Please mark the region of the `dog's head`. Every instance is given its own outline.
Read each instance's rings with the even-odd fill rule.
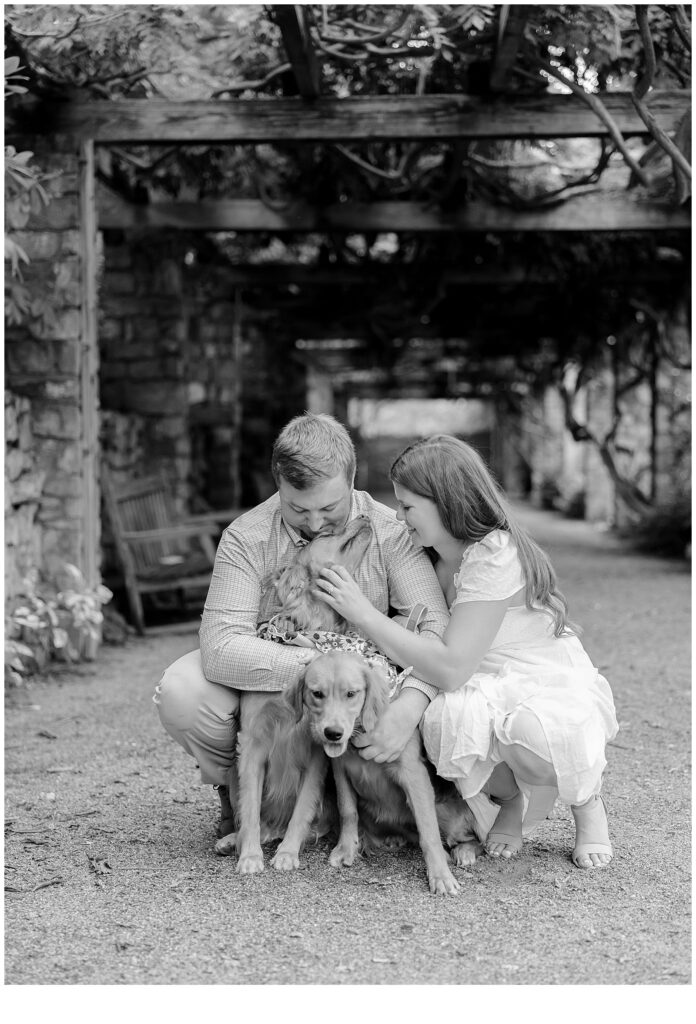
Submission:
[[[357,652],[331,651],[314,659],[307,668],[299,683],[287,695],[294,707],[298,722],[305,714],[308,718],[313,741],[322,746],[329,757],[338,757],[345,753],[350,738],[360,726],[368,733],[374,728],[380,715],[389,702],[389,685],[386,669],[379,664],[371,664]]]
[[[288,631],[307,630],[322,630],[343,631],[346,622],[331,608],[312,593],[319,571],[327,566],[341,564],[352,574],[357,569],[373,538],[372,524],[366,516],[362,515],[350,521],[340,533],[318,536],[299,551],[294,561],[287,567],[274,573],[264,584],[260,620],[267,621],[272,618],[280,628]]]

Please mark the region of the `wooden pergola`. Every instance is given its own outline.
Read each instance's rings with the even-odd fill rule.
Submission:
[[[358,203],[350,200],[322,205],[303,199],[275,209],[259,199],[234,198],[200,201],[159,201],[137,204],[95,187],[95,147],[132,145],[213,146],[268,144],[303,146],[398,141],[442,143],[457,147],[479,140],[536,140],[588,138],[612,141],[674,133],[690,106],[689,90],[652,91],[638,102],[634,93],[604,92],[600,111],[594,101],[573,91],[524,94],[508,89],[529,11],[525,5],[498,5],[498,24],[486,95],[373,95],[339,98],[323,94],[321,54],[314,47],[303,5],[274,5],[274,18],[279,28],[297,95],[181,102],[150,99],[36,101],[23,106],[22,130],[66,133],[79,139],[81,150],[81,234],[87,298],[84,308],[84,388],[96,388],[97,230],[219,232],[288,234],[385,232],[447,236],[481,234],[689,231],[691,217],[686,207],[625,191],[597,189],[548,207],[521,209],[473,199],[446,210],[411,199]],[[309,287],[335,283],[360,285],[366,274],[388,276],[394,268],[352,266],[317,268],[299,263],[281,266],[236,266],[229,269],[230,289],[294,283]],[[554,281],[526,270],[464,269],[445,265],[440,269],[443,285],[518,284],[543,286]],[[96,452],[97,421],[88,425],[85,451]],[[398,269],[417,276],[423,269],[416,263]],[[670,270],[657,264],[651,272],[657,281]],[[91,496],[96,530],[97,494]]]

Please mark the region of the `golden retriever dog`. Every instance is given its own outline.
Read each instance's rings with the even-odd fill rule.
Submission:
[[[287,697],[274,693],[244,692],[242,696],[237,758],[228,775],[228,786],[239,829],[216,842],[216,852],[226,856],[237,850],[239,855],[236,870],[241,873],[256,873],[264,869],[262,843],[282,835],[282,841],[270,864],[278,870],[298,869],[301,848],[313,824],[317,837],[326,834],[332,823],[332,801],[324,796],[324,785],[328,762],[321,746],[312,741],[308,719],[295,713],[296,697],[289,692]],[[320,568],[338,563],[355,572],[374,534],[368,517],[360,516],[349,522],[342,533],[317,537],[301,550],[293,563],[272,575],[262,599],[261,618],[285,632],[322,629],[338,631],[346,625],[326,604],[316,599],[311,592]]]
[[[295,559],[289,566],[277,571],[264,581],[260,613],[260,622],[272,622],[279,631],[325,631],[344,632],[347,623],[324,602],[317,599],[313,594],[320,569],[335,564],[344,565],[352,574],[356,571],[373,537],[373,529],[368,516],[360,515],[348,523],[340,534],[318,536],[300,550]]]
[[[359,849],[358,820],[369,840],[396,833],[410,840],[416,831],[425,860],[430,891],[434,894],[454,894],[461,888],[449,869],[451,860],[443,847],[441,837],[452,850],[452,860],[459,866],[471,864],[482,850],[474,829],[475,818],[454,785],[437,777],[424,756],[419,733],[415,732],[397,761],[384,763],[364,760],[348,741],[360,727],[370,732],[389,701],[389,684],[385,670],[356,653],[330,650],[309,665],[295,693],[297,720],[308,723],[312,738],[332,760],[341,829],[339,839],[329,858],[332,867],[351,866]]]

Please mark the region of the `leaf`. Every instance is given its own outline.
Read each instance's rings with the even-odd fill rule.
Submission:
[[[89,856],[87,857],[90,869],[98,876],[106,875],[111,873],[112,869],[108,861],[104,858],[94,857]]]

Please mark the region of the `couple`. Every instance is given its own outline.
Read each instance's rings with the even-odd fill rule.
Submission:
[[[605,808],[600,793],[606,743],[618,730],[610,688],[588,657],[567,619],[566,605],[547,557],[516,523],[484,463],[474,450],[456,438],[440,435],[411,444],[395,461],[390,472],[398,504],[397,515],[364,492],[352,490],[357,460],[347,429],[330,416],[307,414],[288,422],[273,446],[272,471],[279,492],[232,523],[221,538],[200,631],[200,650],[185,655],[166,670],[154,696],[164,728],[199,764],[203,781],[217,786],[221,804],[221,836],[235,829],[225,781],[236,747],[241,692],[276,692],[295,682],[314,652],[267,642],[256,636],[263,579],[292,560],[295,549],[320,533],[336,532],[359,513],[370,517],[375,535],[354,579],[341,567],[323,571],[319,595],[398,664],[414,668],[372,732],[353,740],[364,758],[382,762],[396,759],[419,725],[427,754],[440,775],[452,780],[473,810],[489,855],[508,859],[521,850],[523,836],[547,816],[557,795],[571,805],[577,831],[572,861],[579,868],[604,868],[612,858]],[[389,610],[405,616],[418,603],[427,607],[417,636],[389,618]]]

